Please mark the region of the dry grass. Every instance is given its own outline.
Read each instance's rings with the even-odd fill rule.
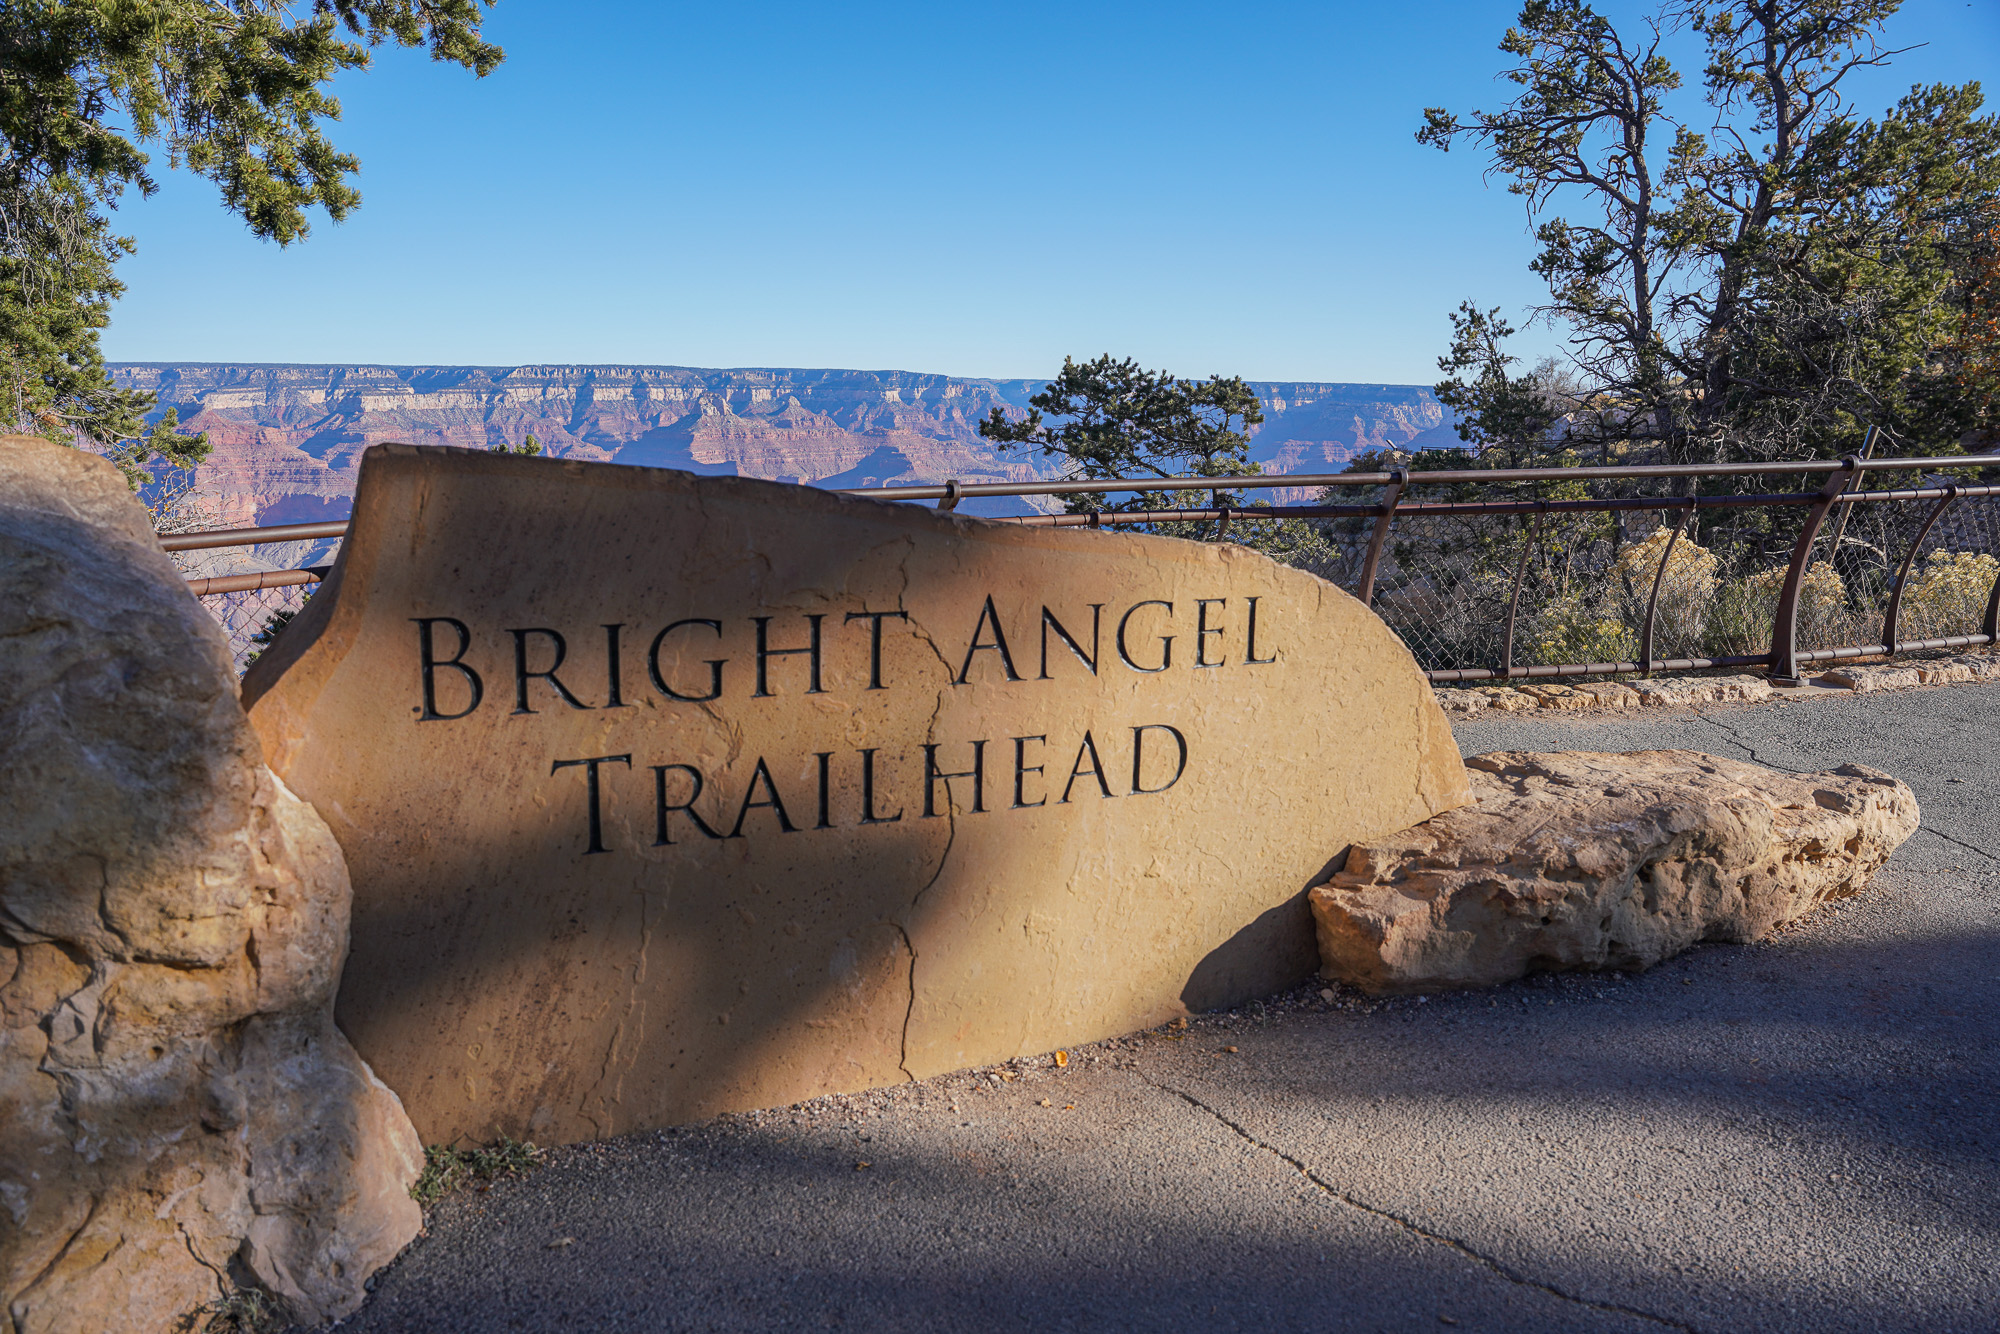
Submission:
[[[412,1196],[426,1209],[450,1193],[467,1185],[488,1183],[527,1172],[544,1160],[544,1152],[531,1143],[504,1138],[493,1145],[468,1149],[439,1146],[426,1146],[424,1170],[411,1190]]]

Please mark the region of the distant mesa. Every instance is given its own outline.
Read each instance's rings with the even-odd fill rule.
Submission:
[[[482,449],[533,435],[555,456],[794,482],[832,488],[926,483],[953,477],[970,482],[1031,481],[1054,473],[1047,460],[998,452],[977,436],[977,424],[995,407],[1021,412],[1043,382],[872,371],[544,365],[506,368],[222,363],[122,363],[111,368],[119,386],[153,392],[188,428],[208,432],[215,449],[195,479],[218,523],[241,526],[328,521],[348,514],[361,452],[382,440]],[[1252,441],[1252,457],[1271,472],[1337,471],[1360,451],[1388,446],[1411,450],[1457,443],[1450,416],[1425,386],[1253,381],[1268,415]],[[1028,507],[1013,501],[967,501],[967,513],[1020,513]]]
[[[926,480],[915,462],[901,450],[892,446],[881,446],[846,471],[815,480],[815,484],[828,489],[841,489],[913,484]]]
[[[286,496],[258,509],[255,521],[260,525],[302,524],[340,521],[349,518],[352,508],[352,496],[328,496],[317,494],[296,494]]]

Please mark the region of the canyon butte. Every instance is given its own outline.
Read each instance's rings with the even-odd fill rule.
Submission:
[[[508,368],[214,363],[126,363],[111,368],[119,386],[151,392],[189,429],[207,431],[214,450],[195,479],[215,523],[232,526],[323,521],[347,517],[362,450],[382,441],[478,448],[518,443],[531,432],[551,455],[844,488],[918,482],[1031,480],[1054,472],[1048,461],[1022,453],[1001,453],[977,435],[977,425],[995,406],[1021,412],[1044,382],[881,371],[539,365]],[[1253,435],[1251,455],[1268,473],[1336,471],[1369,448],[1417,449],[1458,443],[1449,414],[1424,386],[1252,381],[1267,418]],[[967,512],[1022,513],[1018,503],[971,502]]]

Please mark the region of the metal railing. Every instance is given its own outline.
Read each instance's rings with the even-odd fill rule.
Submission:
[[[2000,468],[2000,455],[1762,463],[1373,472],[920,485],[849,489],[837,493],[955,509],[965,499],[1208,492],[1207,506],[1020,515],[989,520],[1028,526],[1103,528],[1142,525],[1221,538],[1235,522],[1308,524],[1323,543],[1318,570],[1385,615],[1438,683],[1759,667],[1775,679],[1796,680],[1806,664],[2000,643],[2000,484],[1925,476]],[[273,629],[269,616],[294,607],[331,566],[319,565],[189,577],[191,591],[202,598],[232,600],[239,661],[250,649],[248,628]],[[1758,648],[1689,632],[1690,606],[1710,623],[1724,587],[1719,558],[1695,540],[1702,525],[1750,555],[1736,560],[1743,567],[1791,527],[1784,565],[1740,574],[1731,597],[1769,619]],[[325,542],[347,534],[345,521],[174,533],[160,539],[170,553]],[[1912,517],[1881,522],[1852,539],[1844,516],[1824,561],[1812,560],[1829,514],[1853,515],[1873,507]],[[1964,552],[1932,547],[1932,565],[1918,572],[1915,564],[1949,512],[1987,501],[1971,526],[1961,521],[1948,535]],[[1658,562],[1641,571],[1627,521],[1658,512]],[[1223,504],[1222,492],[1317,490],[1318,504]],[[1809,490],[1742,492],[1715,489],[1757,478],[1820,480]],[[1854,642],[1802,644],[1801,597],[1812,587],[1813,638],[1848,638]],[[1860,489],[1869,473],[1920,476],[1916,487]],[[1753,516],[1752,543],[1718,523],[1730,511]],[[1954,631],[1909,637],[1913,589],[1921,595],[1924,629]],[[1572,494],[1635,484],[1666,485],[1662,494]],[[1486,493],[1471,499],[1414,499],[1412,492],[1439,488]],[[1989,578],[1975,627],[1965,580]],[[1599,516],[1579,565],[1576,516]],[[1548,611],[1557,581],[1563,616],[1584,618],[1584,635]],[[1661,653],[1663,611],[1684,651]],[[1579,643],[1624,649],[1592,656],[1562,650]],[[1524,654],[1521,633],[1531,620],[1541,638]],[[1362,503],[1336,503],[1336,495],[1373,489]],[[1563,564],[1559,582],[1543,569],[1559,551]],[[1436,536],[1443,523],[1459,523],[1457,539]],[[1829,588],[1839,588],[1839,615],[1828,613]]]

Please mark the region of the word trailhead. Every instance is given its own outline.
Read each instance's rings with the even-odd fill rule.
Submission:
[[[1317,962],[1303,894],[1353,842],[1409,826],[1468,799],[1451,732],[1408,652],[1377,618],[1336,587],[1238,546],[992,522],[755,480],[384,444],[365,455],[350,533],[328,581],[247,675],[243,693],[274,770],[329,821],[347,855],[356,895],[338,1018],[430,1142],[508,1134],[561,1143],[869,1087],[1100,1038],[1296,984]]]

